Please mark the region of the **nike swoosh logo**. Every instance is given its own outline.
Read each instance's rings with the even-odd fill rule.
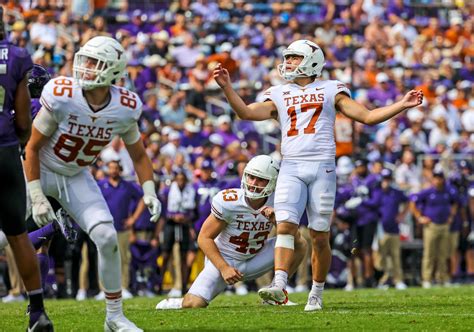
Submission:
[[[112,120],[107,120],[107,122],[105,123],[110,124],[115,123],[118,121]]]
[[[326,173],[330,173],[334,172],[334,168],[333,170],[327,170],[326,168]]]
[[[39,321],[38,321],[30,328],[29,326],[27,332],[30,332],[34,331],[36,327],[39,323]]]
[[[315,88],[316,91],[322,90],[325,88],[323,87],[321,88]]]

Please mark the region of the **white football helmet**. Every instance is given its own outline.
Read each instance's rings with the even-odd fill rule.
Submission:
[[[260,155],[256,156],[249,161],[244,170],[241,183],[241,187],[244,189],[246,197],[253,200],[262,198],[270,196],[274,191],[276,186],[276,182],[280,166],[278,162],[271,157],[266,155]],[[269,181],[265,187],[260,187],[249,184],[247,179],[247,175],[252,175],[263,179],[267,179]],[[250,188],[254,188],[255,191],[251,191]]]
[[[320,77],[325,63],[324,55],[320,47],[312,41],[306,40],[297,40],[292,43],[282,52],[284,59],[283,63],[278,66],[280,76],[284,79],[290,81],[297,77],[309,77],[313,76]],[[293,71],[289,72],[285,69],[287,65],[285,57],[289,55],[296,55],[304,57],[301,62]]]
[[[120,43],[114,39],[109,37],[99,36],[91,39],[75,54],[73,68],[73,75],[83,89],[88,90],[103,86],[109,86],[124,76],[127,60],[126,54],[124,49]],[[87,79],[86,75],[94,78],[92,79]]]

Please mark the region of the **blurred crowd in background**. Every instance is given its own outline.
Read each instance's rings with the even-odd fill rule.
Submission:
[[[114,139],[91,169],[102,188],[115,218],[115,226],[122,235],[123,288],[134,295],[151,295],[170,289],[170,295],[181,296],[183,289],[180,276],[190,274],[192,280],[202,266],[202,255],[194,243],[201,226],[209,214],[211,198],[221,189],[240,186],[240,176],[247,161],[256,154],[267,153],[280,160],[278,123],[272,120],[256,123],[236,119],[210,73],[218,62],[228,69],[239,93],[247,103],[261,99],[269,86],[284,83],[276,68],[282,61],[281,51],[295,39],[311,39],[325,51],[326,62],[323,79],[339,79],[351,90],[353,98],[371,109],[393,103],[410,89],[422,89],[425,97],[424,103],[379,126],[369,127],[337,115],[335,133],[337,148],[339,187],[333,225],[333,265],[327,283],[350,290],[359,287],[380,287],[418,285],[428,288],[434,283],[447,286],[462,282],[474,282],[474,238],[472,228],[474,185],[472,180],[474,141],[474,5],[471,1],[397,0],[232,1],[228,0],[133,1],[117,0],[3,1],[10,42],[29,49],[34,62],[48,68],[53,76],[71,76],[74,54],[89,38],[100,35],[112,36],[121,42],[128,55],[127,77],[117,83],[138,93],[144,103],[140,126],[148,154],[152,159],[164,211],[158,227],[148,222],[147,211],[139,208],[140,188],[129,184],[120,193],[117,183],[136,180],[131,161],[120,139]],[[52,251],[55,264],[51,266],[51,296],[85,298],[99,293],[95,267],[95,248],[83,233],[73,247],[58,240]],[[167,215],[168,196],[176,185],[197,199],[191,202],[183,200],[183,216],[178,219]],[[3,296],[10,281],[10,293],[3,301],[21,300],[21,285],[8,278],[3,266]],[[306,291],[310,281],[308,258],[293,282],[296,291]],[[237,293],[244,294],[255,285],[237,285]],[[420,222],[421,217],[431,217],[430,226]],[[387,188],[397,188],[396,195],[387,194]]]

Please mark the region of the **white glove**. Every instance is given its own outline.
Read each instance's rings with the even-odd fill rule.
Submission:
[[[474,230],[470,232],[467,238],[467,240],[470,244],[474,244]]]
[[[155,186],[154,182],[152,180],[148,180],[142,184],[142,187],[144,192],[144,196],[143,198],[144,202],[148,209],[151,215],[150,221],[153,222],[157,222],[160,216],[162,208],[161,203],[158,199],[156,195]]]
[[[32,210],[32,216],[35,223],[40,227],[44,226],[56,219],[56,216],[52,207],[50,203],[47,199],[42,190],[40,180],[33,180],[27,184],[28,189],[31,200]]]
[[[356,188],[356,194],[359,196],[367,196],[369,193],[369,188],[367,186],[361,185]]]
[[[362,198],[360,197],[354,197],[350,199],[344,204],[344,206],[345,208],[351,210],[349,209],[354,209],[358,207],[362,202]]]

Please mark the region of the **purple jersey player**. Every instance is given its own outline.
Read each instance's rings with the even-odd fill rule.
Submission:
[[[0,189],[0,221],[1,227],[15,255],[15,259],[30,300],[29,311],[30,318],[28,331],[53,331],[53,325],[44,311],[43,297],[38,262],[26,232],[25,216],[26,208],[26,190],[22,164],[20,158],[19,145],[24,146],[30,137],[31,131],[30,99],[27,86],[27,73],[33,66],[31,58],[25,49],[17,47],[6,41],[3,20],[3,6],[0,10],[0,101],[1,105],[0,116],[0,181],[2,185]]]

